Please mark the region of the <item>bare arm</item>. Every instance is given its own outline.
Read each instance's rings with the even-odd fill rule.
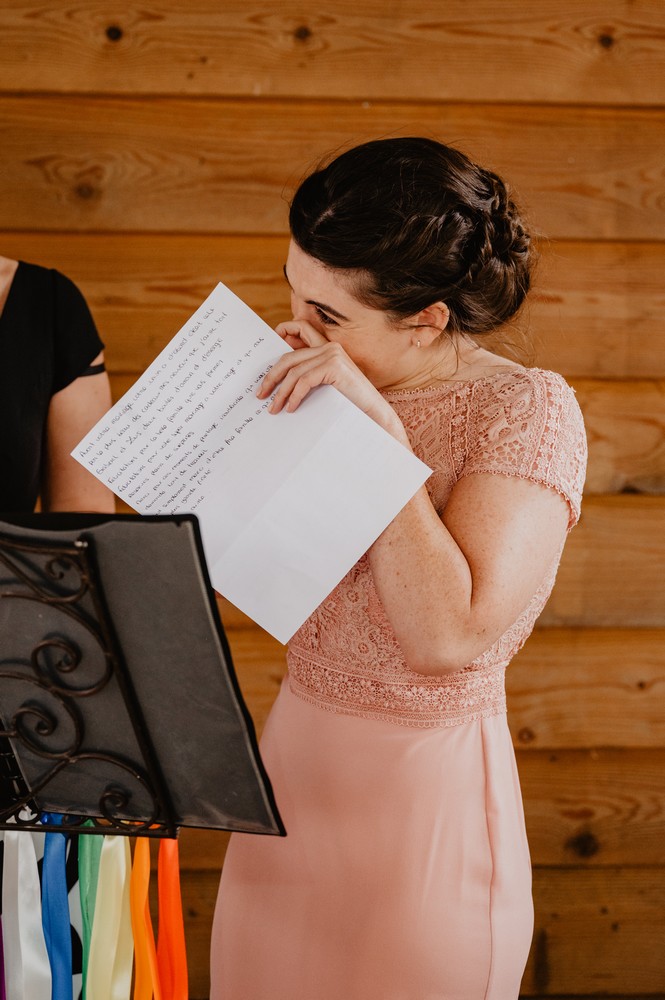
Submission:
[[[503,475],[475,474],[461,479],[453,488],[442,518],[437,514],[423,486],[368,551],[376,589],[411,670],[436,676],[461,669],[492,645],[521,614],[558,557],[566,535],[569,513],[567,502],[552,489],[530,481]],[[295,409],[311,389],[320,384],[332,384],[407,447],[411,445],[398,415],[337,344],[316,342],[317,346],[282,356],[264,381],[260,394],[263,398],[277,387],[272,412]],[[292,347],[299,344],[290,332],[297,324],[286,323],[279,328],[290,337]],[[311,340],[310,328],[299,325]]]
[[[377,591],[408,663],[412,670],[434,675],[460,669],[492,645],[520,615],[558,557],[566,535],[569,513],[565,500],[554,491],[535,483],[504,475],[478,474],[461,479],[455,486],[440,520],[424,488],[409,502],[370,549],[370,562]]]
[[[42,509],[50,511],[81,511],[114,512],[114,498],[112,493],[70,456],[70,452],[81,439],[112,405],[108,375],[104,372],[99,374],[80,377],[53,396],[48,410],[46,441],[46,453],[42,493]],[[101,353],[91,364],[97,364],[104,360]]]

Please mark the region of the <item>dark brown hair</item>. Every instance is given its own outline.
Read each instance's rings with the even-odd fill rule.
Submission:
[[[355,296],[365,304],[403,319],[438,301],[444,301],[450,310],[449,331],[476,334],[492,332],[517,312],[529,288],[532,261],[531,240],[502,179],[476,164],[459,151],[428,138],[409,137],[375,140],[348,150],[306,178],[296,192],[289,211],[292,238],[303,251],[330,268],[356,272]]]

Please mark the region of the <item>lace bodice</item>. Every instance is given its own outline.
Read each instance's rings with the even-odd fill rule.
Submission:
[[[289,682],[293,692],[325,709],[419,726],[453,725],[505,711],[504,669],[528,637],[551,592],[559,561],[558,556],[522,614],[490,648],[459,672],[434,678],[410,671],[374,587],[369,561],[365,554],[288,643]],[[516,367],[473,381],[447,383],[434,388],[384,394],[403,422],[415,453],[434,470],[426,485],[434,507],[441,515],[454,484],[462,477],[478,472],[523,477],[560,492],[570,509],[569,529],[578,521],[586,461],[586,445],[582,417],[573,392],[560,376],[548,371]]]

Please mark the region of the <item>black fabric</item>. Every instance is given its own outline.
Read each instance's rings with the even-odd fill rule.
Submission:
[[[106,369],[105,363],[101,363],[95,364],[87,367],[84,371],[80,372],[81,376],[88,376],[103,373]]]
[[[0,509],[7,512],[33,511],[39,494],[46,422],[51,397],[80,376],[103,347],[84,297],[73,282],[57,271],[20,261],[14,277],[0,320]]]

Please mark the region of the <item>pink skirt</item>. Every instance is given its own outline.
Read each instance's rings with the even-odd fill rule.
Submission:
[[[505,714],[450,727],[422,729],[328,712],[293,695],[286,679],[269,718],[260,747],[287,831],[287,838],[233,834],[224,866],[213,926],[211,1000],[517,1000],[533,929],[530,862],[514,754]]]

